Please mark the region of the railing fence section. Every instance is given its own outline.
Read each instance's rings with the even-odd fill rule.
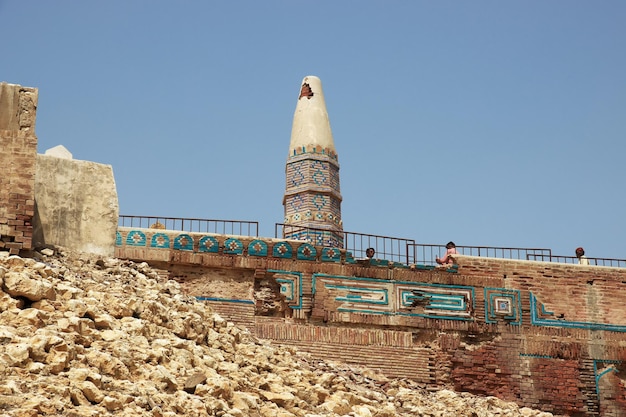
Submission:
[[[524,248],[502,247],[474,246],[456,246],[457,252],[462,255],[497,258],[526,260],[534,256],[545,257],[551,257],[551,249],[539,248]],[[409,248],[407,251],[415,253],[415,264],[436,265],[435,258],[444,256],[446,251],[445,245],[437,244],[415,244],[413,248]]]
[[[118,226],[123,227],[152,228],[184,231],[194,233],[206,233],[225,234],[258,237],[258,222],[237,220],[202,219],[194,218],[161,217],[151,216],[140,216],[120,215]]]
[[[351,253],[354,258],[365,258],[367,248],[374,248],[375,252],[374,258],[383,259],[390,261],[410,264],[414,258],[413,254],[408,252],[409,244],[414,245],[415,241],[411,239],[400,238],[378,235],[358,233],[334,230],[333,233],[343,235],[343,249]],[[314,236],[320,233],[329,232],[328,229],[317,228],[277,223],[275,226],[275,238],[282,238],[293,235]],[[312,240],[310,243],[315,244]]]
[[[565,263],[572,264],[579,264],[579,259],[574,256],[563,256],[559,255],[543,256],[538,254],[527,258],[530,260],[549,262]],[[626,267],[626,259],[602,258],[587,258],[589,265],[601,266],[614,267]]]
[[[437,244],[418,244],[412,239],[325,229],[275,223],[275,238],[282,238],[295,235],[312,236],[329,233],[343,237],[342,248],[351,253],[355,259],[366,258],[366,249],[374,247],[375,253],[374,258],[407,264],[436,265],[435,259],[444,255],[446,251],[445,245]],[[259,237],[259,223],[255,221],[212,219],[186,218],[155,216],[141,216],[119,215],[118,227],[152,228],[184,231],[194,233],[209,233],[255,237]],[[457,251],[462,255],[575,264],[579,263],[578,258],[571,256],[552,255],[551,249],[477,246],[456,246]],[[590,265],[625,268],[626,259],[602,258],[587,258]],[[327,240],[321,246],[330,246],[331,240]],[[310,242],[315,245],[320,242]]]

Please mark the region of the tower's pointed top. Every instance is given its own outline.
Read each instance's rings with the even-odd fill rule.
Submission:
[[[335,147],[325,103],[321,80],[315,76],[305,76],[302,81],[293,120],[290,148],[290,156],[296,155],[305,152],[313,152],[313,148],[330,155],[336,155]]]

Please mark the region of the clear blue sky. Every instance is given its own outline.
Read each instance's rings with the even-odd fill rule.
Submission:
[[[56,1],[0,0],[0,80],[40,89],[36,130],[39,152],[63,144],[76,158],[112,165],[119,194],[120,214],[134,215],[249,220],[260,222],[261,236],[274,236],[274,224],[283,222],[282,198],[292,119],[302,78],[310,74],[321,78],[341,169],[342,215],[346,231],[415,239],[418,243],[526,247],[552,248],[554,254],[573,255],[575,246],[583,245],[590,257],[626,258],[626,1],[287,1]]]

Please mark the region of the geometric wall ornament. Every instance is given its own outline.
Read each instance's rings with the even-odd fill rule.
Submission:
[[[397,308],[402,315],[408,310],[407,315],[441,319],[464,320],[473,320],[474,302],[474,288],[465,286],[418,283],[413,283],[399,282],[395,285],[395,289],[397,296]]]
[[[186,234],[180,234],[174,238],[174,248],[175,250],[179,250],[192,251],[193,249],[193,240],[190,235]]]
[[[327,202],[327,197],[321,194],[317,194],[313,197],[312,201],[313,205],[318,209],[316,210],[321,210],[326,206]],[[323,216],[322,218],[319,220],[323,220]]]
[[[333,231],[304,229],[303,231],[286,232],[284,237],[290,239],[306,241],[315,245],[320,246],[343,247],[343,231],[339,230]],[[322,218],[323,220],[323,213],[317,213]]]
[[[118,231],[116,231],[116,246],[121,246],[122,244],[122,236],[120,232]]]
[[[341,260],[341,253],[339,249],[331,247],[326,247],[322,248],[322,253],[321,260],[324,262],[340,262]]]
[[[144,233],[140,231],[134,230],[133,230],[128,233],[126,241],[126,245],[135,246],[146,246],[146,237]]]
[[[225,241],[224,246],[224,253],[229,254],[242,254],[243,252],[243,244],[239,239],[233,238],[229,238]]]
[[[420,283],[362,277],[341,276],[322,274],[312,274],[312,294],[323,290],[328,300],[337,303],[336,311],[363,314],[379,314],[469,321],[473,321],[474,301],[474,288],[465,286]]]
[[[218,241],[215,237],[211,236],[203,236],[199,241],[199,252],[218,253],[219,249],[219,245]]]
[[[306,260],[313,261],[315,260],[317,255],[317,251],[315,247],[309,243],[305,243],[305,244],[300,245],[297,250],[297,259],[300,260]]]
[[[302,185],[304,178],[304,174],[302,173],[304,162],[305,161],[299,161],[287,165],[292,170],[291,179],[292,186],[295,187]]]
[[[291,309],[302,309],[302,273],[298,272],[293,272],[278,270],[273,270],[269,269],[267,272],[274,273],[274,278],[280,285],[280,293],[288,304]]]
[[[268,253],[268,247],[267,243],[261,240],[257,239],[251,241],[248,246],[248,254],[252,256],[258,256],[267,257]]]
[[[315,274],[316,281],[316,285],[323,285],[324,289],[332,295],[334,301],[339,304],[336,311],[343,312],[349,312],[367,314],[384,314],[392,312],[390,301],[390,287],[381,282],[369,281],[359,281],[335,279],[339,277],[321,277],[322,274]]]
[[[290,205],[293,211],[299,211],[302,207],[304,204],[304,200],[302,196],[303,195],[297,194],[296,195],[292,197],[290,201]]]
[[[292,258],[293,253],[292,246],[287,242],[279,242],[279,243],[273,245],[273,257],[282,258]]]
[[[170,242],[169,237],[167,234],[163,233],[156,233],[152,236],[151,241],[151,247],[160,248],[169,248],[169,244]]]
[[[485,323],[491,323],[504,322],[513,325],[522,325],[521,295],[519,290],[506,289],[502,288],[490,288],[484,287],[485,309]]]
[[[327,179],[327,174],[323,171],[328,171],[328,167],[326,163],[319,161],[313,160],[310,167],[313,172],[312,177],[316,185],[321,186],[326,185]]]

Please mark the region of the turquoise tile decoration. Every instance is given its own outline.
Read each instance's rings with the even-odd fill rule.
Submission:
[[[257,239],[251,241],[248,246],[248,254],[251,256],[256,256],[267,257],[268,255],[268,247],[267,243],[261,240]]]
[[[351,252],[346,252],[345,257],[345,262],[349,264],[355,264],[357,263],[353,256]]]
[[[292,246],[287,242],[281,242],[274,244],[273,251],[272,253],[273,257],[282,258],[292,258],[293,254]]]
[[[140,231],[136,230],[133,230],[128,233],[126,240],[126,245],[133,246],[146,246],[146,237],[144,233]]]
[[[319,290],[324,289],[324,297],[340,304],[336,311],[369,314],[377,314],[393,316],[421,317],[435,319],[445,319],[467,321],[474,321],[475,301],[474,288],[469,286],[425,283],[364,277],[343,276],[314,273],[312,277],[312,294],[315,295]]]
[[[519,290],[515,290],[502,288],[488,288],[484,288],[485,310],[485,322],[490,323],[505,322],[512,325],[522,325],[522,316],[521,293]]]
[[[225,241],[224,246],[224,253],[229,254],[234,254],[239,255],[243,253],[243,244],[239,239],[233,238],[229,238]]]
[[[309,243],[305,243],[305,244],[300,245],[297,250],[297,254],[296,256],[298,260],[305,260],[312,261],[316,260],[317,255],[317,251],[315,247]]]
[[[116,231],[116,240],[115,245],[118,246],[122,246],[122,236],[120,232],[118,231]]]
[[[370,265],[373,266],[379,266],[388,267],[389,265],[389,261],[384,259],[370,259]]]
[[[211,236],[204,236],[200,239],[198,248],[199,252],[210,253],[219,253],[219,242],[215,237]]]
[[[157,248],[169,248],[170,242],[169,236],[167,234],[163,233],[155,233],[152,237],[150,247]]]
[[[174,238],[174,249],[176,250],[193,251],[193,240],[189,234],[180,234]]]
[[[341,260],[341,254],[340,250],[336,248],[326,247],[322,249],[322,253],[321,260],[324,262],[340,262]]]
[[[298,272],[277,270],[268,269],[269,272],[274,274],[274,278],[280,285],[280,294],[284,296],[288,304],[291,309],[302,309],[302,273]]]

